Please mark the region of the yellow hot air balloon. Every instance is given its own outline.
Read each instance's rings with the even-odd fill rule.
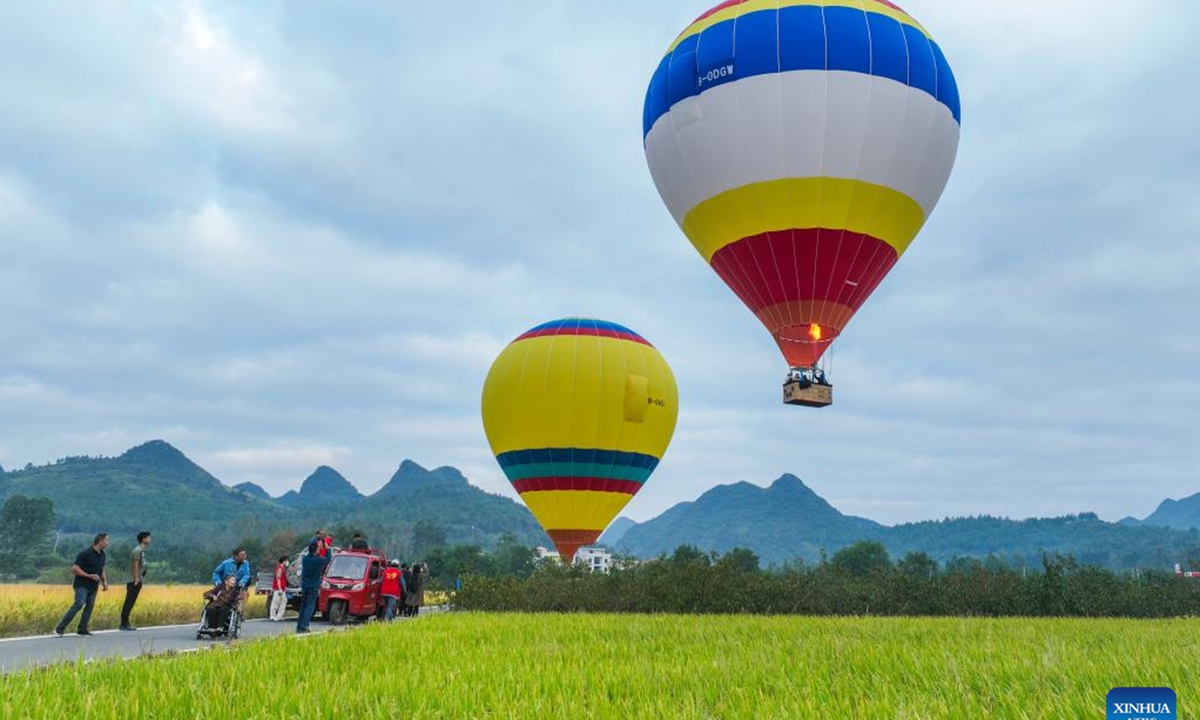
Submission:
[[[594,543],[611,522],[640,489],[660,462],[673,435],[678,409],[678,392],[671,369],[657,349],[635,332],[617,324],[598,320],[573,318],[554,321],[536,327],[514,340],[496,359],[485,382],[482,400],[483,423],[491,448],[509,480],[555,544],[564,562],[570,563],[579,547]]]

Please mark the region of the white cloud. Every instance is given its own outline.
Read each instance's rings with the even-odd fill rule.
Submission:
[[[909,8],[946,48],[964,95],[964,132],[957,172],[923,235],[838,344],[833,363],[837,405],[818,414],[779,406],[780,359],[769,337],[688,246],[654,193],[639,144],[641,101],[652,66],[675,32],[698,13],[694,2],[622,3],[601,15],[585,5],[553,4],[512,24],[511,8],[492,4],[391,6],[251,5],[218,2],[25,4],[11,10],[0,34],[0,392],[1,455],[11,466],[79,453],[115,454],[154,436],[175,442],[226,482],[253,480],[276,492],[295,486],[317,464],[333,464],[366,493],[384,483],[404,456],[428,465],[454,464],[487,490],[510,493],[478,424],[479,387],[497,351],[523,330],[552,317],[575,314],[609,317],[644,332],[674,365],[683,408],[673,448],[630,512],[642,519],[721,481],[767,482],[790,471],[848,510],[886,521],[980,512],[1026,515],[1094,509],[1114,518],[1196,490],[1200,456],[1188,432],[1200,390],[1191,373],[1200,357],[1195,323],[1197,145],[1187,119],[1197,113],[1189,33],[1198,9],[1151,1],[1134,21],[1081,0],[962,5],[913,0]]]

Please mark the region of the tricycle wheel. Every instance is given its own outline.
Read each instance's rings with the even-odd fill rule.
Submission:
[[[336,600],[329,603],[328,609],[329,621],[334,625],[342,625],[346,623],[347,619],[347,605],[345,601],[341,600]]]

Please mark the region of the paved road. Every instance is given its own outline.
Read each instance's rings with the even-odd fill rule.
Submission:
[[[196,623],[183,625],[142,628],[134,632],[124,632],[116,630],[98,631],[89,639],[70,632],[60,638],[54,635],[0,640],[0,674],[13,672],[24,668],[80,659],[91,660],[102,658],[134,658],[142,655],[195,650],[223,644],[223,640],[196,640]],[[243,623],[239,642],[254,639],[294,633],[296,624],[294,618],[283,622],[274,623],[266,620],[250,620]],[[343,630],[350,626],[335,628],[325,622],[315,622],[311,625],[312,635],[337,630]]]
[[[124,632],[116,630],[96,631],[91,638],[83,638],[70,631],[60,638],[54,635],[19,638],[0,639],[0,674],[5,674],[31,667],[42,666],[62,662],[73,662],[82,658],[86,661],[105,658],[135,658],[140,656],[176,652],[189,652],[224,644],[226,640],[196,639],[196,623],[182,625],[151,627],[144,627],[134,632]],[[248,620],[243,623],[238,642],[284,635],[295,636],[296,619],[292,617],[277,623],[264,620]],[[357,625],[332,626],[326,622],[313,622],[310,637],[332,631],[344,631]],[[420,616],[447,611],[447,606],[425,606]]]

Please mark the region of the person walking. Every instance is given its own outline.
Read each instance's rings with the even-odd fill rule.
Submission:
[[[288,580],[287,575],[288,557],[284,555],[278,558],[272,582],[272,595],[269,613],[269,619],[274,622],[283,621],[287,608],[287,596]]]
[[[409,590],[405,599],[407,614],[410,617],[416,617],[419,613],[420,608],[423,604],[425,586],[428,576],[428,571],[427,566],[423,563],[417,563],[412,570],[412,580],[409,586]]]
[[[389,566],[383,571],[380,593],[385,600],[385,621],[391,622],[394,618],[397,604],[402,596],[402,576],[398,560],[392,560]]]
[[[66,628],[80,611],[83,610],[77,629],[77,635],[90,638],[89,623],[94,607],[98,588],[104,591],[108,591],[108,585],[105,568],[106,562],[105,550],[109,543],[107,532],[96,535],[91,546],[78,554],[71,569],[73,576],[74,602],[56,626],[54,633],[60,637],[64,635]]]
[[[126,593],[121,612],[120,625],[120,631],[137,631],[136,627],[132,626],[130,622],[130,614],[140,594],[146,572],[145,553],[152,541],[152,537],[150,531],[143,531],[137,534],[137,544],[132,551],[130,569],[131,579],[126,585]]]
[[[308,553],[302,560],[301,576],[300,581],[302,596],[300,613],[297,624],[297,633],[308,633],[311,620],[316,611],[318,598],[322,576],[329,562],[329,558],[318,555],[319,543],[315,542],[309,544]]]

